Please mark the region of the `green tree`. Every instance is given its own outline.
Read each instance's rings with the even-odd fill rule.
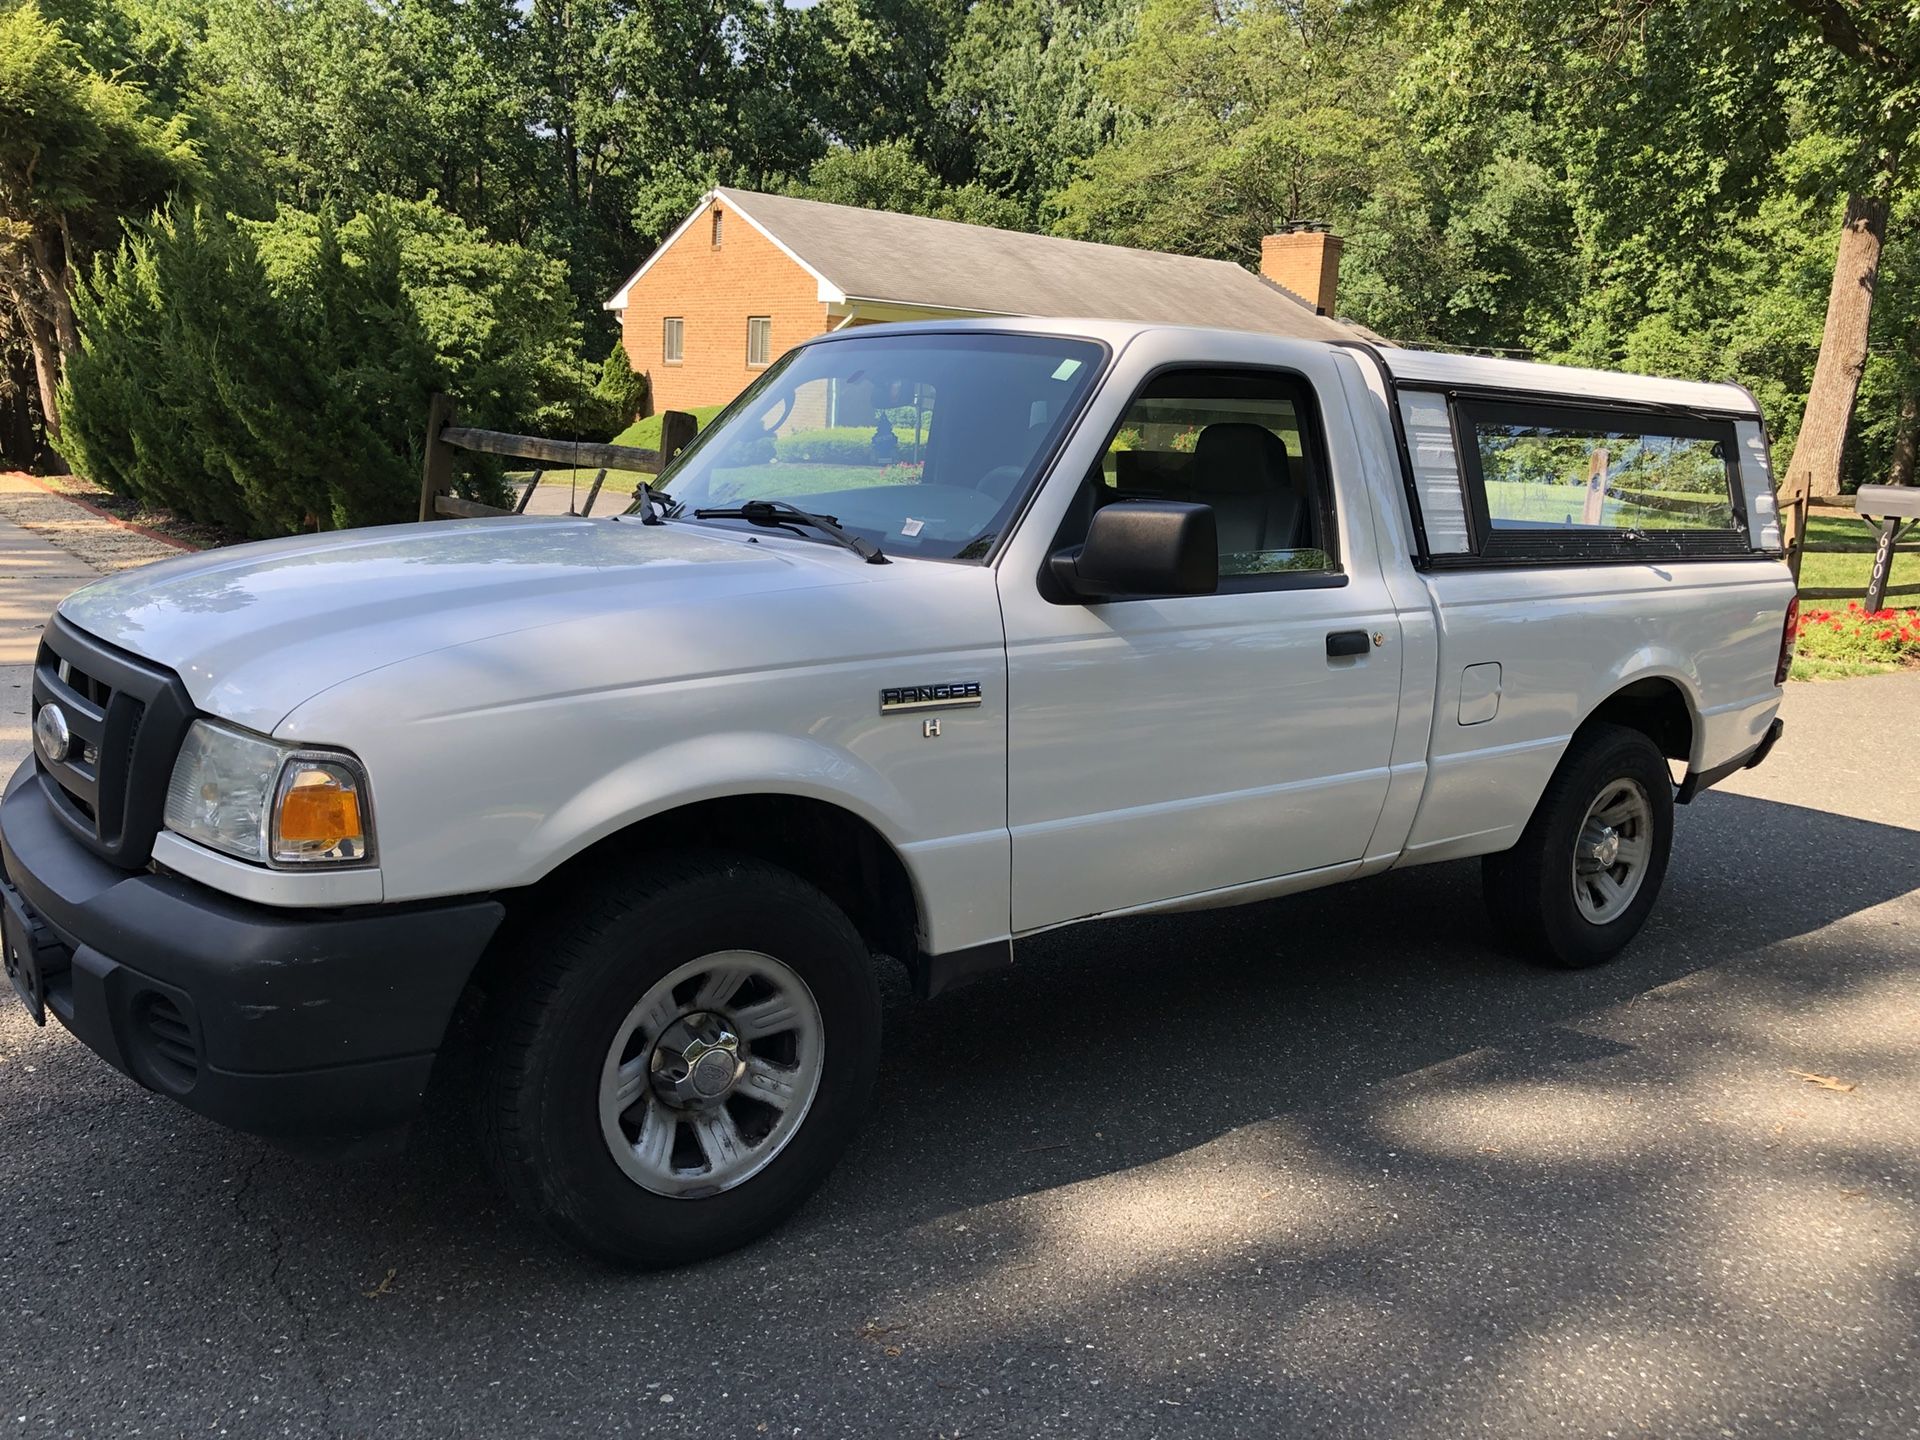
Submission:
[[[1406,184],[1405,164],[1382,78],[1395,68],[1392,37],[1340,0],[1253,0],[1227,8],[1205,0],[1149,0],[1133,43],[1103,71],[1110,98],[1126,113],[1113,142],[1090,157],[1057,201],[1062,233],[1248,262],[1258,255],[1260,237],[1288,222],[1311,219],[1343,223],[1382,191],[1399,193]]]
[[[1102,65],[1126,48],[1138,16],[1139,0],[1006,0],[970,8],[946,58],[938,103],[968,147],[968,175],[991,191],[1017,200],[1030,226],[1046,220],[1046,200],[1070,182],[1077,166],[1111,140],[1124,115],[1118,101],[1101,86]]]
[[[567,432],[577,426],[594,376],[580,355],[581,332],[572,310],[565,265],[523,246],[496,242],[429,202],[383,199],[337,226],[337,243],[347,268],[380,272],[392,250],[405,305],[419,318],[431,372],[427,385],[454,394],[469,421],[489,428]],[[325,217],[288,208],[273,221],[249,223],[269,275],[285,294],[316,288],[308,277],[324,249],[328,223]],[[407,426],[417,426],[425,404],[423,390],[416,405],[410,397],[401,404]]]
[[[1598,10],[1571,10],[1539,0],[1469,0],[1454,13],[1474,34],[1483,80],[1533,62],[1557,106],[1580,219],[1600,221],[1581,235],[1586,269],[1598,273],[1616,301],[1611,317],[1582,306],[1593,333],[1621,333],[1625,318],[1651,298],[1664,307],[1678,288],[1700,287],[1730,222],[1741,223],[1782,180],[1774,162],[1798,136],[1825,135],[1837,144],[1824,178],[1838,188],[1819,350],[1786,474],[1818,496],[1839,493],[1854,405],[1867,370],[1889,217],[1904,203],[1902,159],[1920,122],[1920,13],[1902,0],[1773,0],[1757,5],[1718,0],[1629,0]]]
[[[813,165],[804,183],[794,186],[794,193],[822,201],[1007,228],[1021,228],[1027,219],[1025,210],[1017,201],[996,194],[976,181],[958,186],[947,186],[915,156],[908,141],[887,141],[859,150],[835,150]]]
[[[813,119],[843,146],[856,151],[887,142],[902,142],[944,184],[961,185],[973,178],[973,166],[963,127],[941,101],[941,84],[950,52],[968,20],[969,0],[822,0],[809,14],[819,88],[811,93]]]
[[[254,535],[406,519],[417,495],[421,420],[432,390],[449,390],[474,424],[566,434],[589,412],[588,385],[563,267],[515,246],[498,245],[425,202],[380,201],[344,222],[288,209],[273,221],[232,224],[203,207],[160,213],[96,266],[78,298],[83,341],[61,392],[80,473],[145,502]]]
[[[0,290],[32,352],[47,436],[58,445],[61,429],[56,393],[66,364],[79,347],[72,295],[80,267],[101,245],[112,243],[122,217],[144,212],[198,172],[197,157],[183,118],[157,115],[138,86],[92,71],[79,49],[32,1],[0,8]]]
[[[327,205],[357,212],[376,195],[435,200],[443,209],[501,239],[525,239],[544,203],[541,147],[533,127],[530,42],[511,0],[412,0],[386,7],[362,0],[209,0],[206,37],[193,56],[194,74],[235,130],[242,132],[269,176],[275,199],[311,211]]]
[[[302,329],[278,302],[248,238],[203,207],[165,211],[131,232],[116,253],[100,257],[76,298],[84,336],[61,390],[70,458],[81,474],[143,502],[245,533],[270,534],[298,528],[302,513],[320,505],[312,434],[273,425],[311,408],[319,384]]]

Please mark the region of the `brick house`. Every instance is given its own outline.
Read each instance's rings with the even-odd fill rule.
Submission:
[[[1230,262],[1125,248],[724,188],[711,191],[604,305],[617,316],[631,364],[650,378],[653,411],[725,403],[783,352],[817,334],[849,325],[901,320],[1024,315],[1080,316],[1208,325],[1316,339],[1378,338],[1333,317],[1342,240],[1320,228],[1299,227],[1264,239],[1259,275]]]

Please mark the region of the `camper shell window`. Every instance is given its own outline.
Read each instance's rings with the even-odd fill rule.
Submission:
[[[1638,408],[1497,397],[1454,395],[1451,409],[1471,533],[1471,554],[1446,557],[1455,561],[1640,561],[1750,553],[1734,419]]]

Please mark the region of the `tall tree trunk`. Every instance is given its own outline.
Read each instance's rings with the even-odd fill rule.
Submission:
[[[28,468],[39,462],[42,452],[39,408],[36,399],[35,365],[30,350],[16,340],[0,340],[0,405],[0,467]]]
[[[61,358],[53,326],[30,305],[16,304],[16,312],[32,352],[43,424],[48,442],[57,447],[60,431],[56,392],[61,374]]]
[[[41,295],[41,307],[51,322],[61,361],[79,349],[78,332],[69,290],[69,268],[64,247],[57,248],[43,231],[34,231],[29,238],[28,250]]]
[[[1839,496],[1843,450],[1867,356],[1869,325],[1888,217],[1893,164],[1888,158],[1881,165],[1873,190],[1849,195],[1839,244],[1821,345],[1802,424],[1787,471],[1787,487],[1818,497]]]
[[[1894,445],[1891,457],[1887,483],[1894,485],[1909,485],[1913,483],[1917,458],[1920,458],[1920,391],[1910,391],[1904,396],[1900,408]]]

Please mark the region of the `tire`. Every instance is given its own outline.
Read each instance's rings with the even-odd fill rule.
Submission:
[[[650,1269],[688,1263],[739,1247],[776,1227],[821,1184],[864,1118],[879,1065],[879,996],[869,950],[847,918],[821,892],[789,872],[752,858],[712,854],[646,863],[621,891],[596,893],[522,933],[507,965],[514,978],[490,996],[481,1113],[483,1139],[496,1176],[519,1205],[569,1242],[611,1261]]]
[[[1622,726],[1596,723],[1578,732],[1546,788],[1518,843],[1511,850],[1483,858],[1483,895],[1496,931],[1508,947],[1533,962],[1569,969],[1595,966],[1616,956],[1638,933],[1658,896],[1670,856],[1673,828],[1673,784],[1665,757],[1645,734]],[[1609,852],[1604,835],[1613,833],[1616,864],[1601,866]],[[1590,816],[1596,816],[1596,829],[1581,843]],[[1612,817],[1620,823],[1599,827],[1598,817]],[[1630,853],[1639,857],[1630,870],[1623,859]]]

